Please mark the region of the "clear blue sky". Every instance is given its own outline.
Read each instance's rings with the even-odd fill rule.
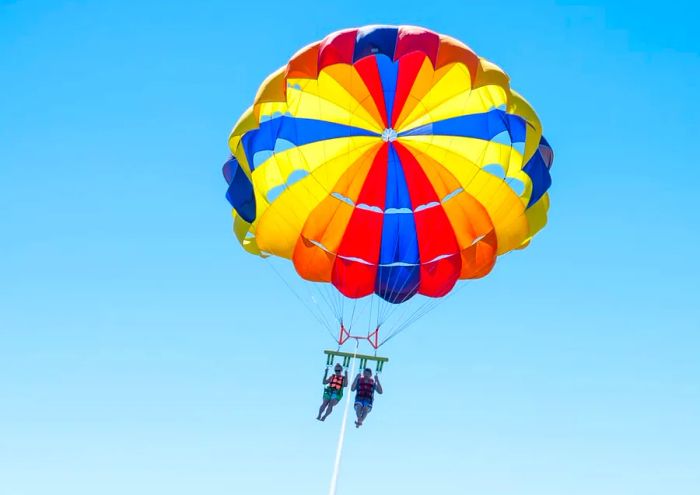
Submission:
[[[301,47],[336,29],[373,23],[416,24],[457,37],[510,73],[513,84],[537,109],[556,154],[550,223],[527,250],[508,256],[486,280],[471,284],[385,348],[392,360],[384,375],[385,390],[362,431],[349,431],[338,494],[613,495],[700,494],[700,276],[696,157],[699,116],[700,44],[696,35],[697,8],[691,3],[597,2],[590,5],[543,2],[321,2],[105,2],[1,2],[0,7],[0,458],[0,491],[3,495],[318,494],[327,490],[341,414],[320,425],[313,418],[320,398],[324,348],[330,339],[263,262],[244,253],[233,238],[222,173],[228,130],[252,99],[261,80]]]

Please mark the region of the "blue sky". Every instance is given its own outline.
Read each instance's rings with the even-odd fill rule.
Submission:
[[[694,147],[699,120],[700,43],[695,34],[695,5],[666,2],[660,10],[639,3],[455,2],[111,2],[0,2],[0,281],[0,492],[9,495],[273,494],[326,493],[341,414],[320,425],[313,419],[321,394],[322,350],[332,343],[265,262],[243,253],[232,235],[221,166],[226,157],[227,132],[252,99],[260,82],[299,48],[337,29],[375,23],[418,24],[460,39],[510,73],[512,84],[536,107],[555,152],[550,222],[527,250],[506,257],[487,279],[470,284],[384,348],[391,359],[384,375],[385,390],[362,431],[349,430],[338,493],[526,495],[688,495],[700,492],[700,271]]]

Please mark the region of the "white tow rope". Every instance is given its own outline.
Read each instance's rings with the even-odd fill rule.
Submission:
[[[348,388],[348,392],[345,405],[336,453],[334,467],[329,490],[329,495],[336,495],[336,490],[339,472],[346,429],[351,400],[351,392]],[[359,345],[359,341],[356,341],[356,345],[352,360],[351,371],[349,375],[350,379],[354,379],[357,352]]]

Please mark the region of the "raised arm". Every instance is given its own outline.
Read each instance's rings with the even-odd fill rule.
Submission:
[[[359,380],[361,375],[358,373],[354,380],[354,381],[351,387],[351,391],[355,391],[357,388]]]
[[[325,370],[324,376],[322,382],[322,384],[326,385],[327,384],[331,381],[330,380],[328,377],[328,366]]]
[[[379,394],[383,394],[383,389],[379,380],[379,376],[377,373],[375,376],[376,392]]]
[[[348,374],[347,369],[344,374],[343,381],[342,387],[347,387],[348,383]]]

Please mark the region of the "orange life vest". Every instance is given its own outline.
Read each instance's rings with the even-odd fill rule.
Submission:
[[[341,390],[343,385],[343,380],[345,378],[341,375],[333,374],[330,379],[328,386],[333,389],[337,390]]]

